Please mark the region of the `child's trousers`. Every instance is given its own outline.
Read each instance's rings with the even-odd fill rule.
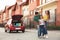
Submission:
[[[44,33],[45,29],[44,25],[40,25],[38,29],[38,37],[41,36],[41,33],[43,37],[44,35],[45,31]]]

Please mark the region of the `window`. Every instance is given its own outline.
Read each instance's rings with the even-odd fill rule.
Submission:
[[[42,5],[43,1],[44,0],[40,0],[40,5]]]
[[[43,3],[44,5],[45,1],[46,0],[43,0],[42,4]]]
[[[11,14],[12,10],[9,10],[9,18],[11,18]]]
[[[45,0],[46,3],[53,1],[54,0]]]
[[[5,20],[6,16],[5,12],[3,15],[3,17],[4,15],[3,20]],[[1,17],[0,16],[0,18],[1,18]]]
[[[17,2],[22,2],[22,0],[17,0]]]
[[[22,0],[22,2],[26,2],[28,0]]]
[[[57,9],[54,9],[55,13],[55,22],[56,20],[56,13]]]
[[[40,3],[41,5],[45,3],[45,0],[40,0]]]
[[[35,1],[37,0],[33,0]]]
[[[37,0],[30,0],[30,4],[31,3],[35,1]]]
[[[30,15],[32,15],[32,13],[34,12],[30,11]]]

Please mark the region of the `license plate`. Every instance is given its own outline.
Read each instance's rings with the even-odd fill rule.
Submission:
[[[20,29],[22,28],[16,28],[16,30]]]

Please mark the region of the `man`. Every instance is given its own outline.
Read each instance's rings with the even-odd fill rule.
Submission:
[[[40,16],[38,12],[35,12],[34,20],[34,24],[35,28],[37,27],[39,22]]]

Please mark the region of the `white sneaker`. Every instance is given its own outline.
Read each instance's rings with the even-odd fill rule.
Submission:
[[[48,38],[47,34],[45,37]]]

